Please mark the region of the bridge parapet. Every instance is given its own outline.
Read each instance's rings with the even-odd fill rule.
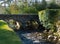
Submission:
[[[23,23],[23,21],[32,20],[37,20],[38,22],[38,15],[2,15],[1,13],[0,18],[0,19],[5,20],[6,19],[10,20],[8,19],[13,19],[18,21],[22,21]]]

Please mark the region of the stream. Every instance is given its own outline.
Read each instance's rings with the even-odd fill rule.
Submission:
[[[20,31],[16,31],[16,32],[19,36],[22,41],[23,44],[54,44],[49,42],[48,42],[43,39],[42,38],[41,33],[36,30],[32,31],[33,30],[18,30]],[[38,35],[37,36],[37,34],[38,34]]]

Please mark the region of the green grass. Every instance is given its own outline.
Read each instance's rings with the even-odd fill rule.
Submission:
[[[0,44],[22,44],[20,38],[19,38],[17,34],[16,36],[16,33],[10,28],[9,27],[6,22],[5,22],[2,20],[0,20]]]

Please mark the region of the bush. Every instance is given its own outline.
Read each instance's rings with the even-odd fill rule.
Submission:
[[[60,12],[59,14],[60,10],[56,9],[47,9],[49,10],[44,10],[39,12],[39,18],[42,25],[43,23],[43,25],[46,29],[50,29],[55,30],[56,28],[55,29],[56,24],[55,26],[56,22],[56,21],[60,20],[57,18],[60,16]]]

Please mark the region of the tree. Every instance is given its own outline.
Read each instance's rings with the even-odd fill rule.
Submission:
[[[47,2],[44,0],[42,0],[42,3],[41,1],[43,9],[46,9],[47,5]]]
[[[48,7],[50,9],[60,9],[60,6],[55,3],[51,3]]]
[[[37,11],[35,7],[33,7],[33,5],[28,4],[27,0],[24,0],[26,1],[22,3],[24,4],[20,5],[20,13],[37,13]]]
[[[36,8],[38,12],[39,11],[46,9],[47,5],[47,4],[45,0],[41,0],[43,1],[39,3],[40,2],[34,1],[36,2],[31,5]]]
[[[24,1],[26,2],[20,1],[21,4],[18,6],[16,5],[16,1],[13,7],[12,8],[12,4],[9,8],[10,13],[20,14],[21,13],[39,13],[37,12],[45,9],[46,9],[46,6],[47,4],[45,0],[41,0],[43,1],[40,3],[36,0],[34,1],[36,2],[31,2],[32,4],[31,6],[27,1],[27,0]],[[13,8],[15,9],[10,9]],[[18,9],[20,10],[17,10]]]

